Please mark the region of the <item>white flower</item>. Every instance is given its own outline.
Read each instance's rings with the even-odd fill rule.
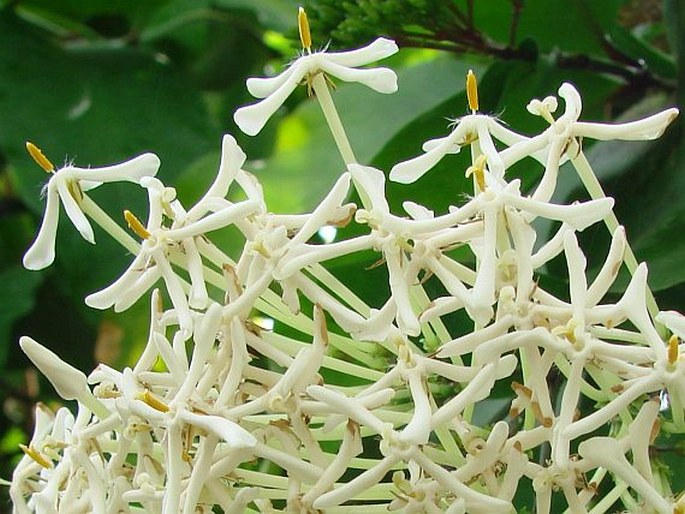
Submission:
[[[392,55],[399,50],[395,42],[384,38],[378,38],[368,46],[347,52],[331,53],[324,51],[305,54],[293,62],[286,71],[272,78],[250,78],[247,82],[247,88],[252,95],[263,100],[254,104],[238,109],[233,118],[243,132],[256,136],[269,119],[303,80],[309,80],[318,73],[323,72],[347,82],[359,82],[381,93],[394,93],[397,89],[397,77],[392,70],[385,68],[355,69],[358,67],[369,64]]]
[[[172,258],[175,252],[186,255],[188,271],[191,277],[190,304],[197,300],[197,308],[204,308],[206,296],[201,258],[194,245],[194,238],[210,231],[235,223],[258,209],[258,202],[249,200],[236,204],[220,202],[218,210],[198,220],[176,228],[174,223],[170,229],[163,225],[165,211],[176,211],[181,219],[185,213],[180,204],[171,205],[175,198],[175,190],[166,187],[156,178],[148,177],[141,180],[141,185],[148,189],[150,208],[147,225],[137,229],[144,238],[140,251],[124,274],[108,287],[87,297],[86,304],[96,309],[106,309],[113,305],[117,311],[125,310],[134,303],[157,282],[158,278],[163,278],[173,304],[177,311],[181,327],[189,336],[192,331],[192,321],[190,311],[189,299],[186,295],[183,283],[172,267]],[[128,220],[133,226],[140,223],[129,213]]]
[[[636,470],[627,459],[624,454],[626,450],[622,448],[620,443],[612,437],[604,437],[598,436],[581,442],[578,448],[578,453],[585,459],[592,463],[593,467],[601,467],[607,469],[619,479],[629,485],[640,495],[644,502],[656,512],[665,513],[675,512],[671,503],[660,494],[649,481]]]
[[[23,257],[23,264],[27,269],[38,270],[49,266],[54,260],[55,252],[54,248],[59,216],[59,199],[61,199],[67,215],[84,239],[91,243],[95,242],[92,228],[80,206],[83,196],[83,192],[91,190],[107,182],[127,181],[138,183],[142,177],[155,176],[160,164],[159,158],[154,154],[146,153],[120,164],[99,168],[81,168],[70,165],[53,171],[48,183],[44,189],[47,200],[46,208],[42,224],[35,241]]]
[[[655,318],[657,322],[661,323],[667,327],[676,335],[685,341],[685,316],[676,311],[662,311],[657,314]]]
[[[463,117],[456,122],[454,130],[447,137],[426,141],[423,146],[424,154],[397,164],[392,168],[389,176],[392,181],[408,184],[416,181],[439,162],[446,155],[450,153],[458,153],[462,146],[469,145],[473,140],[478,140],[482,152],[485,157],[488,170],[495,178],[499,179],[503,178],[505,166],[495,146],[493,135],[503,137],[512,136],[521,141],[527,139],[522,136],[517,137],[513,132],[500,130],[493,130],[493,126],[498,125],[497,121],[489,116],[475,114]]]

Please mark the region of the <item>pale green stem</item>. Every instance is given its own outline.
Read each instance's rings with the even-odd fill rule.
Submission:
[[[346,166],[357,162],[335,106],[326,82],[326,79],[323,73],[316,73],[311,80],[312,87],[328,124],[334,139]]]
[[[588,514],[605,514],[627,490],[628,486],[625,482],[616,480],[618,481],[611,491],[602,496],[601,500],[592,507]]]
[[[475,165],[477,159],[482,153],[478,139],[476,139],[470,144],[471,156],[471,165]],[[464,420],[470,423],[472,419],[473,413],[475,408],[475,404],[471,403],[463,410],[462,416]],[[480,191],[478,184],[476,172],[475,174],[474,172],[472,181],[473,185],[474,196],[478,195]],[[478,272],[480,265],[480,259],[475,255],[475,268]],[[478,323],[474,320],[474,332],[479,329]]]
[[[581,150],[571,161],[582,182],[592,199],[596,199],[607,198],[589,162]],[[638,262],[629,244],[626,244],[624,256],[624,261],[632,277],[638,266]],[[653,295],[651,289],[647,288],[647,306],[650,314],[653,319],[660,310]],[[613,210],[604,218],[605,224],[612,235],[619,225],[618,220]],[[663,326],[655,321],[655,324],[662,337],[666,336],[665,331]]]
[[[337,146],[344,161],[348,165],[353,164],[357,162],[334,103],[330,93],[326,79],[323,73],[318,73],[312,79],[312,86]],[[355,307],[363,315],[367,314],[359,309],[361,302],[366,311],[368,307],[356,297],[353,299],[347,294],[348,290],[343,285],[336,281],[336,289],[330,288],[351,306]],[[439,332],[442,337],[442,343],[450,339],[449,335],[441,320],[437,320],[432,322],[435,327],[436,332]],[[363,197],[362,191],[358,189],[362,202],[366,208],[370,208],[370,202]],[[419,297],[426,297],[422,287],[418,286],[423,294],[419,293]],[[312,270],[314,276],[318,275],[322,272]]]
[[[346,286],[341,282],[321,264],[317,263],[311,265],[306,268],[307,272],[334,293],[350,307],[354,309],[363,316],[369,316],[370,312],[370,307]]]
[[[91,199],[84,193],[80,205],[84,213],[92,219],[97,224],[125,248],[135,255],[140,251],[140,244],[128,233],[119,225]]]

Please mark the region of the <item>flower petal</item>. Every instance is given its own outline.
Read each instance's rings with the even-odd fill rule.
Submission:
[[[54,261],[55,255],[55,241],[59,217],[59,196],[56,190],[48,187],[46,208],[41,226],[34,242],[24,255],[23,260],[23,264],[26,269],[33,270],[38,270],[43,269],[50,265]]]
[[[200,218],[208,210],[213,210],[205,204],[215,198],[219,198],[224,199],[227,195],[230,186],[247,157],[234,138],[231,135],[225,134],[222,140],[222,150],[221,159],[218,172],[214,181],[202,198],[188,212],[185,218],[188,221],[194,221]]]
[[[85,302],[89,307],[103,310],[109,308],[118,301],[121,294],[129,289],[134,285],[141,275],[141,271],[145,266],[145,262],[148,258],[142,250],[135,258],[126,271],[113,283],[100,291],[90,294],[85,298]]]
[[[272,94],[286,82],[287,82],[295,71],[296,67],[294,64],[281,73],[273,77],[261,78],[249,78],[246,82],[246,86],[250,94],[256,98],[265,98]],[[306,59],[306,56],[300,59]]]
[[[460,123],[450,135],[442,139],[438,145],[433,147],[425,153],[407,161],[397,164],[391,169],[389,177],[391,181],[407,184],[414,182],[422,176],[439,162],[447,153],[454,153],[454,147],[455,143],[462,139],[466,133],[468,128],[468,124]]]
[[[670,310],[672,311],[661,311],[657,314],[656,319],[658,322],[663,324],[681,339],[685,340],[685,316],[678,312]]]
[[[342,66],[332,62],[322,59],[320,68],[326,72],[346,82],[356,82],[361,83],[380,93],[388,94],[396,92],[398,88],[397,83],[397,77],[394,71],[383,67],[379,68],[359,69]]]
[[[43,346],[33,339],[27,336],[20,337],[20,347],[33,363],[51,383],[59,395],[66,400],[73,400],[79,398],[85,391],[89,391],[85,374],[79,370],[63,361],[53,352]]]
[[[91,226],[76,200],[72,195],[71,191],[65,180],[56,180],[55,185],[59,194],[68,217],[84,239],[92,244],[95,243],[93,231]],[[53,179],[54,180],[58,178],[57,174]]]
[[[365,47],[349,51],[325,53],[327,60],[346,67],[354,67],[369,64],[393,55],[399,50],[397,44],[392,40],[380,37]]]
[[[253,448],[258,443],[253,435],[235,423],[223,417],[211,415],[203,415],[194,413],[184,409],[178,413],[180,419],[187,423],[201,428],[216,435],[228,443],[228,446],[235,449],[244,448]]]
[[[160,160],[157,155],[150,153],[145,153],[119,164],[97,168],[82,168],[72,167],[70,170],[75,178],[80,181],[80,185],[83,191],[87,191],[94,188],[103,183],[107,182],[126,181],[139,183],[141,178],[148,176],[155,176],[160,166]],[[58,170],[58,174],[64,170]]]
[[[295,89],[304,77],[308,70],[300,66],[295,65],[293,72],[283,84],[270,95],[259,102],[238,109],[234,115],[234,121],[243,132],[249,135],[254,135],[258,134],[272,115],[276,112]]]
[[[598,140],[652,140],[660,137],[671,122],[678,116],[679,112],[677,108],[671,108],[658,113],[643,119],[631,122],[614,124],[600,123],[578,122],[573,125],[572,132],[574,136],[580,136]]]

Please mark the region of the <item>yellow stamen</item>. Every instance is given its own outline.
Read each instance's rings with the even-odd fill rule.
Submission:
[[[668,345],[668,358],[669,364],[675,364],[679,357],[679,339],[677,335],[672,335],[669,340]]]
[[[311,47],[312,43],[311,36],[308,19],[305,10],[301,7],[299,7],[298,14],[298,26],[300,39],[303,47],[307,52],[311,52]]]
[[[124,217],[130,229],[143,239],[148,239],[151,235],[136,216],[129,210],[124,210]]]
[[[19,448],[27,455],[33,460],[44,468],[48,468],[52,467],[50,462],[46,459],[36,450],[32,447],[28,447],[22,444],[19,444]]]
[[[485,191],[486,186],[485,181],[484,169],[486,162],[486,156],[482,154],[477,157],[475,163],[467,169],[465,175],[467,178],[474,174],[476,182],[478,186],[481,191]]]
[[[479,109],[478,97],[477,82],[476,77],[472,70],[469,70],[467,74],[466,83],[466,88],[467,96],[469,107],[474,115]]]
[[[556,336],[561,337],[565,337],[571,344],[575,344],[577,340],[575,334],[575,330],[578,325],[578,323],[575,319],[571,318],[565,325],[561,326],[557,326],[552,329],[551,333]]]
[[[136,398],[142,401],[154,409],[164,413],[168,412],[170,407],[166,404],[146,390],[144,393],[139,393]]]
[[[32,143],[27,141],[26,144],[26,148],[28,152],[35,162],[48,173],[54,173],[55,169],[54,165],[51,162],[42,152],[37,146]]]

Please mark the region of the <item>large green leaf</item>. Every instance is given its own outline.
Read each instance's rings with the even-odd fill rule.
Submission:
[[[297,9],[300,4],[294,0],[262,0],[258,1],[248,0],[216,0],[215,4],[221,7],[234,10],[245,10],[253,13],[261,26],[265,28],[282,32],[291,31],[297,27]]]
[[[582,53],[594,55],[604,55],[604,34],[610,30],[616,22],[618,8],[623,2],[619,0],[571,0],[560,2],[545,0],[526,0],[521,2],[518,23],[515,27],[515,46],[529,39],[535,42],[540,51],[547,53],[556,50],[572,53]],[[475,27],[500,44],[510,44],[512,32],[512,17],[514,13],[512,6],[516,3],[509,0],[492,0],[481,2],[474,2],[474,23]],[[462,0],[463,9],[466,13],[466,1]]]
[[[28,313],[34,306],[34,295],[37,288],[43,281],[44,276],[29,273],[20,266],[16,265],[0,272],[0,366],[4,366],[10,347],[16,343],[11,337],[13,324],[22,316]]]
[[[220,141],[219,131],[210,124],[200,94],[171,68],[157,63],[143,52],[131,50],[67,50],[51,44],[42,33],[6,13],[0,19],[0,31],[5,37],[0,53],[0,147],[8,160],[18,194],[38,215],[44,209],[38,193],[47,176],[29,158],[24,149],[24,141],[31,140],[40,145],[48,156],[58,165],[65,159],[84,167],[106,165],[124,160],[146,151],[154,151],[163,162],[159,177],[171,184],[176,174]],[[120,271],[128,258],[100,232],[96,230],[97,247],[88,249],[91,259],[80,258],[87,245],[65,221],[59,233],[58,264],[65,273],[59,276],[70,283],[79,296],[104,285]],[[133,184],[115,184],[93,192],[93,196],[121,223],[121,211],[127,207],[144,219],[146,215],[146,192]]]

